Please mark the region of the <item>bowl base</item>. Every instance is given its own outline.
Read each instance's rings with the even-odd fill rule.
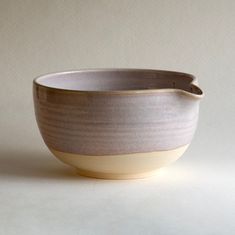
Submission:
[[[158,172],[156,170],[173,162],[177,160],[184,153],[188,146],[189,145],[185,145],[172,150],[150,152],[144,153],[123,154],[117,155],[105,155],[101,156],[89,155],[85,155],[70,153],[61,152],[54,149],[50,148],[50,151],[59,159],[63,162],[76,168],[79,175],[97,178],[108,179],[130,179],[143,178],[151,176],[156,174]]]
[[[141,173],[125,174],[123,174],[107,173],[91,171],[80,169],[77,168],[76,170],[77,174],[83,176],[91,178],[103,179],[112,180],[123,180],[134,179],[138,179],[150,177],[157,175],[159,172],[158,168],[157,170]]]

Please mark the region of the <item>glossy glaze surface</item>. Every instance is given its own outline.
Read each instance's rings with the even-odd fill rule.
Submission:
[[[156,89],[158,84],[165,84],[166,89],[159,88],[154,90],[143,89],[135,90],[126,89],[119,91],[101,90],[99,89],[85,92],[70,90],[55,89],[44,86],[49,84],[57,84],[58,74],[54,77],[50,75],[43,78],[39,78],[39,82],[34,83],[34,98],[36,115],[39,127],[45,142],[51,148],[64,152],[92,155],[103,155],[148,152],[173,149],[184,145],[190,143],[196,127],[198,117],[199,101],[202,94],[196,92],[201,90],[195,86],[195,92],[185,92],[185,90],[190,90],[192,78],[178,73],[173,80],[175,88],[171,90],[172,80],[169,80],[168,73],[165,82],[162,70],[159,78],[157,71],[154,79],[153,72],[152,70],[149,75],[144,71],[143,75],[146,76],[141,79],[140,75],[136,76],[136,81],[149,87],[155,78]],[[129,78],[124,70],[124,77],[120,71],[116,72],[112,70],[114,80],[118,78],[118,89],[121,85],[123,79],[124,86]],[[69,86],[80,84],[84,89],[84,83],[80,83],[79,73],[73,72],[71,76],[74,81]],[[139,71],[128,71],[131,80],[133,81],[135,75]],[[92,73],[92,79],[95,80],[95,76],[98,72],[88,72],[85,77]],[[58,80],[67,80],[66,76],[71,79],[69,74],[64,75]],[[110,71],[108,71],[106,79],[112,80],[112,77],[108,78]],[[98,80],[103,78],[99,73]],[[170,77],[174,76],[170,72]],[[179,89],[184,86],[183,90]]]

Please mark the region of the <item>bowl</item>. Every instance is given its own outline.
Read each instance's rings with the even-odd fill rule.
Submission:
[[[78,173],[85,176],[110,179],[120,179],[141,178],[155,174],[157,169],[175,161],[185,152],[193,137],[197,125],[200,101],[203,96],[202,90],[196,85],[197,81],[193,75],[179,72],[144,69],[94,69],[92,70],[84,70],[54,73],[41,76],[35,79],[33,83],[33,91],[36,120],[44,142],[55,156],[63,162],[76,168]]]

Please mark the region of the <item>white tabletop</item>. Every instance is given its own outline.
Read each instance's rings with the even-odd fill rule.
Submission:
[[[199,153],[194,145],[186,152],[184,156],[174,164],[159,171],[155,177],[137,180],[102,180],[87,178],[76,175],[74,170],[60,162],[50,154],[40,140],[41,149],[25,148],[2,150],[0,158],[0,225],[0,234],[6,235],[17,234],[85,234],[161,234],[165,235],[176,234],[234,234],[234,211],[235,202],[234,195],[235,191],[234,176],[232,172],[232,165],[214,164],[206,159],[206,155],[196,158],[194,153]]]

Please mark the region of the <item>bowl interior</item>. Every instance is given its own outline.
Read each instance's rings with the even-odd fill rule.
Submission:
[[[45,75],[40,77],[35,80],[35,83],[47,87],[67,90],[86,91],[111,91],[134,90],[159,89],[170,88],[181,89],[196,94],[200,94],[200,90],[199,90],[193,85],[191,83],[194,79],[193,75],[176,72],[152,70],[132,69],[118,69],[116,70],[88,70],[68,72],[57,73]]]

